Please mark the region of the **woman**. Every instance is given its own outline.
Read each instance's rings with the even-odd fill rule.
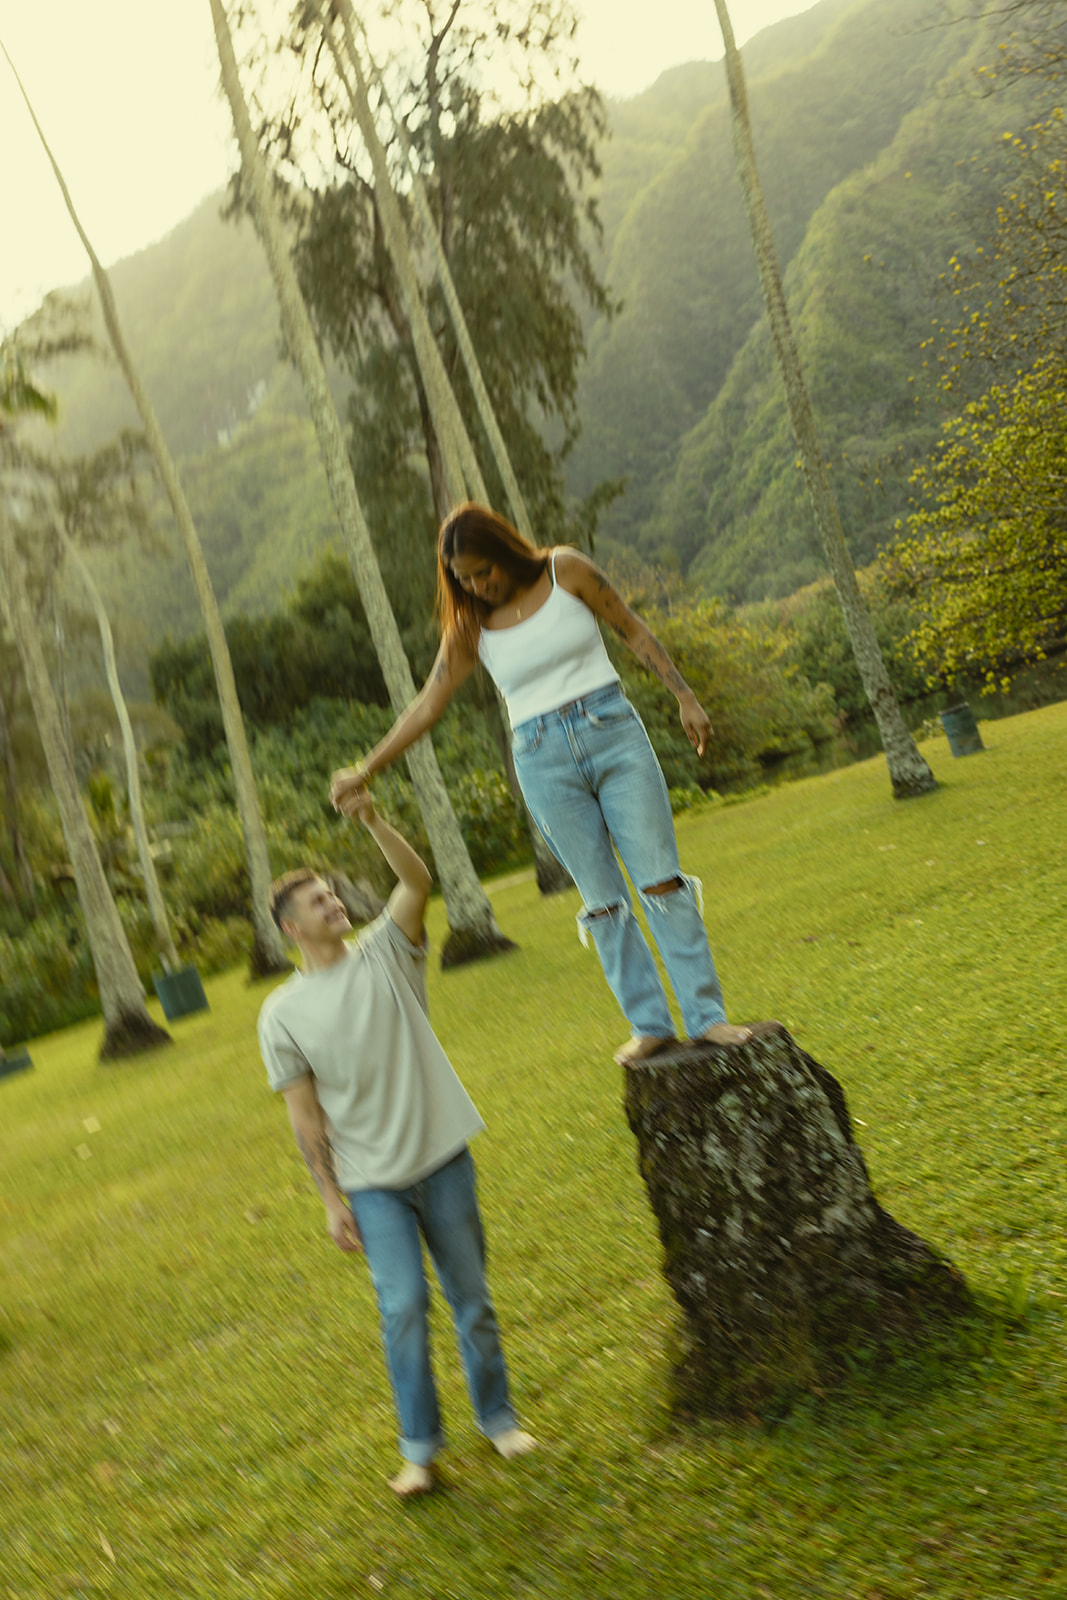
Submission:
[[[721,1044],[744,1044],[751,1031],[729,1025],[697,900],[698,884],[680,871],[667,787],[643,725],[624,695],[599,633],[597,618],[610,624],[642,663],[677,696],[683,728],[701,756],[712,733],[710,721],[659,642],[588,558],[571,548],[535,549],[505,520],[481,505],[466,503],[453,509],[439,531],[437,599],[443,638],[431,676],[412,704],[360,764],[334,773],[330,794],[335,806],[390,764],[439,721],[456,690],[481,660],[505,698],[512,724],[514,761],[526,804],[550,847],[571,874],[584,902],[578,921],[583,944],[592,937],[608,982],[631,1026],[632,1038],[614,1054],[620,1064],[652,1055],[675,1039],[668,1004],[651,952],[632,913],[632,902],[615,854],[616,848],[637,888],[690,1036]]]

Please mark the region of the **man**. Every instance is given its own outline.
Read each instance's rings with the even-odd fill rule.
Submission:
[[[271,909],[276,922],[300,949],[304,967],[270,995],[259,1013],[259,1040],[270,1083],[284,1095],[298,1147],[325,1204],[329,1234],[342,1252],[365,1252],[378,1299],[384,1347],[400,1424],[400,1449],[406,1464],[389,1486],[404,1499],[434,1488],[434,1460],[445,1442],[430,1359],[422,1237],[452,1312],[478,1425],[501,1455],[509,1459],[534,1449],[535,1441],[515,1424],[496,1319],[485,1279],[485,1250],[468,1142],[484,1125],[429,1025],[426,1013],[424,913],[432,881],[428,868],[405,840],[376,813],[369,792],[362,788],[345,801],[343,809],[365,826],[399,880],[384,911],[352,945],[345,941],[352,930],[344,907],[322,879],[308,870],[289,872],[271,886]]]

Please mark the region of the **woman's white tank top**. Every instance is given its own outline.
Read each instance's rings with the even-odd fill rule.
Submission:
[[[512,727],[556,709],[619,680],[607,653],[591,608],[556,583],[554,549],[551,559],[552,588],[546,602],[531,616],[504,630],[481,630],[478,649],[480,659],[505,699]]]

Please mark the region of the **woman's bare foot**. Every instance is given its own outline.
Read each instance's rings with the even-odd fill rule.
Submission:
[[[722,1022],[710,1026],[700,1037],[705,1041],[720,1045],[741,1045],[750,1041],[753,1036],[752,1028],[744,1026],[735,1026]]]
[[[431,1492],[436,1487],[436,1479],[432,1467],[418,1465],[407,1461],[398,1475],[389,1481],[389,1486],[401,1499],[408,1499]]]
[[[625,1065],[647,1059],[677,1042],[674,1036],[635,1036],[630,1039],[615,1052],[613,1058],[616,1064]]]
[[[498,1453],[507,1460],[529,1453],[537,1448],[537,1442],[533,1436],[514,1426],[492,1436],[490,1441]]]

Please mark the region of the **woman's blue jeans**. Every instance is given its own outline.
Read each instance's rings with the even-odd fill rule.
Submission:
[[[697,901],[695,881],[681,874],[667,787],[640,717],[617,685],[610,685],[562,708],[519,724],[512,735],[515,766],[526,803],[547,843],[572,876],[584,902],[578,927],[593,938],[606,979],[636,1035],[670,1037],[674,1031],[667,1000],[653,958],[637,922],[616,849],[639,895],[680,1007],[688,1037],[699,1037],[708,1027],[725,1020],[722,994]],[[678,888],[652,895],[649,889],[674,880]]]
[[[496,1318],[485,1278],[486,1249],[477,1200],[474,1164],[467,1148],[413,1187],[402,1190],[358,1190],[347,1194],[362,1239],[379,1306],[383,1342],[400,1426],[400,1451],[408,1461],[427,1466],[445,1442],[432,1368],[428,1321],[429,1291],[421,1255],[423,1237],[452,1314],[472,1402],[482,1432],[491,1438],[515,1424]]]

